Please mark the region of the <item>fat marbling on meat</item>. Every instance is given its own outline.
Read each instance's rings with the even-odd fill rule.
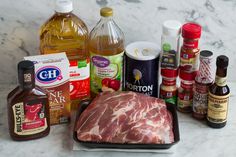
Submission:
[[[104,142],[113,143],[134,143],[151,144],[170,143],[174,142],[173,128],[172,119],[172,115],[167,109],[164,101],[156,98],[133,92],[127,92],[115,92],[103,93],[97,96],[91,103],[84,111],[79,118],[77,125],[77,138],[82,141]]]

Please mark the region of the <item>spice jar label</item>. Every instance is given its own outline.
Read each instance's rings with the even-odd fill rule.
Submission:
[[[14,128],[14,132],[19,135],[30,135],[39,133],[45,130],[48,126],[45,115],[45,106],[44,102],[38,102],[36,103],[32,101],[26,104],[22,103],[24,102],[17,103],[14,105],[12,107],[14,118],[14,124],[15,124]]]

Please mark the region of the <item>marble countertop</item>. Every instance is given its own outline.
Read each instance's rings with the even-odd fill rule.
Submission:
[[[4,157],[9,156],[14,157],[21,156],[28,157],[32,156],[37,157],[41,156],[46,157],[70,157],[77,156],[90,157],[94,156],[101,157],[105,156],[114,157],[122,156],[131,157],[144,157],[142,156],[151,157],[157,156],[168,157],[197,157],[201,156],[218,157],[236,157],[236,132],[235,134],[236,126],[236,115],[235,113],[236,109],[236,105],[233,103],[236,102],[236,83],[229,83],[229,87],[231,88],[231,93],[227,125],[221,129],[213,129],[208,127],[205,122],[199,121],[192,118],[190,114],[183,114],[178,112],[180,132],[180,142],[176,144],[173,150],[173,154],[138,153],[99,152],[72,151],[72,142],[70,132],[70,126],[65,124],[51,127],[51,132],[47,137],[36,140],[29,141],[23,142],[16,142],[11,140],[8,131],[7,123],[6,104],[6,95],[14,86],[5,85],[1,85],[0,96],[0,142],[0,156]]]
[[[126,38],[126,44],[139,40],[145,40],[155,42],[160,45],[161,25],[165,20],[174,19],[181,21],[183,23],[187,21],[193,21],[202,25],[203,29],[200,45],[202,49],[208,49],[214,52],[215,57],[221,54],[227,55],[230,59],[228,74],[229,85],[231,89],[231,93],[228,118],[228,122],[225,128],[221,129],[213,129],[208,127],[205,123],[193,119],[191,115],[179,113],[179,120],[181,141],[175,146],[174,153],[161,155],[153,153],[126,153],[104,152],[86,152],[72,151],[70,131],[70,125],[60,125],[52,127],[50,135],[44,138],[37,140],[25,142],[15,142],[11,140],[8,134],[6,107],[6,96],[9,91],[13,89],[17,81],[16,74],[16,65],[25,56],[40,54],[38,53],[39,39],[38,34],[40,26],[53,14],[53,0],[47,0],[33,1],[31,0],[1,0],[0,7],[0,75],[0,156],[4,157],[9,156],[13,157],[22,156],[28,157],[32,156],[36,157],[41,156],[49,157],[92,156],[96,156],[100,157],[107,156],[114,157],[119,156],[138,157],[149,156],[147,157],[158,156],[197,157],[201,156],[218,157],[236,157],[236,120],[236,104],[236,82],[235,77],[236,57],[235,53],[236,37],[235,29],[236,27],[236,0],[169,0],[118,0],[74,0],[74,13],[84,20],[90,31],[99,19],[99,9],[104,6],[109,6],[114,8],[114,18],[125,34]]]

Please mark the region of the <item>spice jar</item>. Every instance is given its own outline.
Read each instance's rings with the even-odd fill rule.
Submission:
[[[168,103],[172,104],[176,106],[177,104],[177,93],[176,78],[178,75],[178,70],[176,69],[161,69],[162,81],[161,85],[160,86],[160,98],[164,99],[166,103]]]
[[[178,94],[177,109],[178,110],[181,112],[188,113],[192,111],[193,94],[193,90],[194,78],[196,75],[195,73],[189,73],[182,71],[181,70],[179,75],[181,80],[180,86],[178,90]]]
[[[210,51],[205,50],[200,52],[200,66],[199,71],[195,79],[195,83],[193,91],[194,92],[193,99],[193,107],[192,105],[193,113],[193,117],[197,119],[205,119],[207,113],[208,99],[208,91],[209,87],[213,82],[214,78],[213,67],[213,53]]]
[[[161,68],[166,68],[177,69],[179,65],[179,46],[180,40],[181,26],[182,26],[180,22],[175,20],[168,20],[163,23],[162,28],[161,45],[162,49],[161,54]]]
[[[200,36],[201,36],[201,26],[195,23],[187,23],[182,26],[182,30],[183,44],[181,48],[180,57],[180,70],[185,71],[189,73],[194,72],[198,70],[199,62],[199,52],[200,50],[198,45]]]

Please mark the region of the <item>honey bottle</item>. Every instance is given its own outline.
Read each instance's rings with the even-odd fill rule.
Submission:
[[[78,17],[72,13],[73,9],[72,1],[68,0],[56,0],[55,7],[55,14],[41,27],[40,34],[40,50],[41,54],[50,54],[54,53],[65,52],[70,62],[70,69],[69,67],[70,75],[70,97],[72,102],[71,109],[76,109],[77,105],[82,99],[86,99],[90,97],[90,63],[88,49],[88,31],[87,27],[83,21]]]
[[[89,41],[89,46],[91,65],[91,93],[92,97],[93,97],[100,92],[107,91],[115,91],[122,90],[123,65],[124,45],[124,34],[114,21],[112,17],[113,15],[113,9],[106,7],[100,10],[101,19],[93,29],[90,34]]]
[[[209,87],[208,104],[207,119],[207,123],[210,127],[217,128],[221,128],[225,126],[227,121],[228,106],[229,100],[230,90],[226,83],[227,69],[229,60],[227,56],[221,55],[222,56],[218,56],[217,59],[216,63],[217,67],[216,74],[215,83]]]
[[[50,129],[49,118],[49,110],[48,97],[45,91],[41,88],[35,85],[35,79],[34,66],[33,62],[29,61],[21,61],[18,65],[18,75],[19,85],[12,91],[8,95],[7,99],[8,103],[7,107],[8,111],[8,118],[9,130],[11,138],[18,141],[29,140],[38,138],[43,137],[49,134]]]

